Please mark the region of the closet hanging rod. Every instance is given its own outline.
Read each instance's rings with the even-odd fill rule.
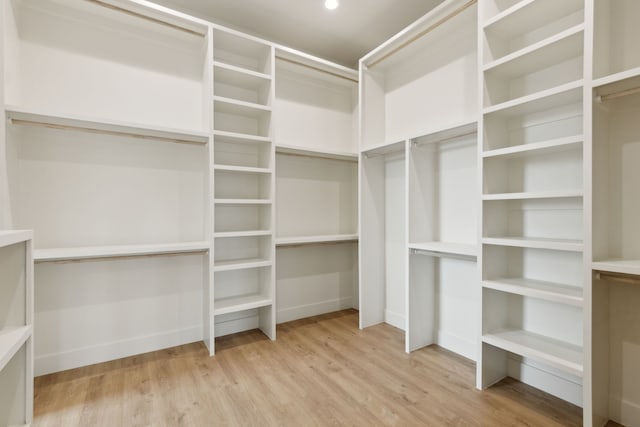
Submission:
[[[155,18],[130,10],[114,5],[110,4],[100,0],[84,0],[86,1],[103,7],[109,9],[129,15],[174,29],[185,32],[189,34],[196,35],[202,37],[206,34],[194,30]]]
[[[328,154],[324,155],[319,153],[320,154],[311,154],[297,153],[282,151],[278,151],[278,148],[276,146],[276,154],[280,155],[297,157],[301,157],[315,159],[321,159],[338,161],[352,163],[358,163],[358,157],[350,158],[342,158],[334,157]]]
[[[386,54],[367,65],[369,69],[384,61],[407,46],[415,42],[463,12],[467,9],[476,4],[478,0],[470,0],[469,2],[445,16],[427,28],[399,45]]]
[[[12,124],[17,125],[40,127],[57,130],[76,131],[88,133],[125,137],[130,137],[140,139],[186,144],[199,145],[203,145],[203,143],[189,140],[159,136],[137,134],[128,132],[107,130],[90,128],[80,126],[66,125],[61,125],[21,119],[9,119]]]
[[[595,278],[599,280],[606,280],[613,281],[624,284],[636,285],[640,285],[640,276],[626,274],[601,271],[594,271]]]
[[[414,255],[430,256],[431,257],[442,258],[455,259],[467,261],[477,259],[477,256],[471,255],[467,255],[444,252],[433,251],[421,249],[411,249],[410,253]]]
[[[640,93],[640,86],[633,88],[605,95],[598,95],[595,100],[599,103],[601,103],[610,100],[619,98],[631,95],[638,93]]]
[[[336,73],[329,71],[320,67],[316,67],[303,62],[294,60],[280,56],[277,56],[277,59],[286,62],[297,65],[316,71],[320,72],[339,78],[356,83],[358,83],[358,80]]]
[[[432,141],[420,141],[421,137],[416,138],[412,140],[414,146],[416,147],[433,144],[454,141],[458,139],[463,138],[468,136],[477,135],[477,130],[473,131],[456,135],[450,137],[439,139]]]

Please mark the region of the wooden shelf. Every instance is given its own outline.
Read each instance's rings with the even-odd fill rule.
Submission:
[[[358,153],[343,152],[328,150],[324,150],[313,148],[309,148],[291,145],[281,144],[276,143],[276,153],[302,156],[309,157],[323,158],[335,160],[342,160],[354,162],[358,162]]]
[[[529,279],[521,278],[503,278],[483,281],[483,287],[499,291],[546,300],[550,301],[579,307],[583,307],[583,297],[581,288],[555,283]]]
[[[582,99],[582,91],[583,79],[568,83],[549,89],[485,108],[484,115],[497,115],[506,117],[510,117],[547,110],[561,106],[580,102]]]
[[[578,240],[560,239],[536,238],[510,237],[486,237],[481,240],[483,244],[514,247],[525,248],[555,250],[562,251],[581,252],[583,249],[583,242]]]
[[[592,269],[598,271],[631,275],[640,275],[640,260],[624,259],[607,259],[609,260],[597,261],[592,262]]]
[[[261,118],[271,113],[271,108],[260,104],[248,102],[220,96],[214,96],[213,99],[215,112],[233,115],[243,116],[253,118]]]
[[[0,248],[27,241],[27,240],[32,239],[33,235],[32,231],[28,230],[8,230],[6,231],[0,231]]]
[[[215,81],[233,86],[241,87],[254,90],[261,89],[266,84],[270,84],[271,80],[271,76],[266,74],[218,61],[213,61],[214,71],[214,77]]]
[[[340,234],[338,235],[324,235],[308,236],[286,237],[282,237],[276,238],[276,246],[282,247],[287,246],[291,246],[310,245],[327,243],[358,242],[358,234]]]
[[[214,130],[214,140],[221,142],[244,144],[271,143],[271,140],[269,137],[265,137],[248,134],[218,130]]]
[[[484,24],[484,30],[493,34],[510,38],[517,35],[525,34],[543,26],[547,23],[583,9],[583,0],[564,0],[560,1],[554,0],[523,0],[491,18]]]
[[[584,24],[580,24],[552,36],[548,38],[505,56],[484,66],[484,72],[488,74],[494,74],[508,78],[514,78],[526,74],[530,74],[536,71],[541,70],[575,57],[583,53],[584,45]]]
[[[399,141],[380,144],[375,146],[361,149],[361,153],[366,157],[381,156],[394,153],[404,152],[406,144],[405,140]]]
[[[409,243],[409,249],[445,254],[465,256],[473,257],[477,257],[478,249],[476,245],[446,242],[432,241],[433,242]]]
[[[218,171],[239,172],[248,173],[269,174],[273,171],[269,168],[247,167],[243,166],[225,165],[218,164],[214,166],[214,170]]]
[[[171,142],[197,144],[207,144],[209,139],[209,133],[202,131],[175,129],[109,120],[85,117],[78,115],[58,114],[35,109],[29,109],[13,106],[5,106],[6,118],[16,125],[24,125],[41,126],[53,129],[82,131],[83,132],[104,134],[122,137],[128,137]]]
[[[559,190],[557,191],[527,192],[511,193],[485,194],[481,197],[486,201],[510,200],[546,199],[557,198],[578,198],[583,197],[583,190]]]
[[[215,199],[213,203],[220,205],[267,205],[272,203],[272,200],[268,199]]]
[[[273,233],[269,230],[251,230],[247,231],[242,231],[222,232],[218,232],[214,233],[214,238],[223,238],[246,237],[250,237],[269,236]]]
[[[0,330],[0,372],[4,368],[32,334],[32,326],[23,326],[21,327],[7,327]]]
[[[507,157],[515,157],[540,154],[546,154],[574,149],[581,146],[584,139],[583,135],[576,135],[574,136],[566,137],[533,143],[519,145],[486,151],[482,153],[482,158]]]
[[[477,134],[477,121],[473,120],[431,130],[421,136],[412,139],[412,142],[418,145],[440,143],[456,140],[463,137]]]
[[[267,259],[255,258],[249,259],[243,259],[227,261],[216,261],[214,264],[214,271],[217,272],[237,270],[256,268],[263,267],[267,267],[272,265],[272,261]]]
[[[227,298],[216,300],[214,302],[214,315],[220,315],[233,313],[272,305],[273,301],[272,299],[260,294],[253,294],[251,295],[245,295],[238,297]]]
[[[581,347],[522,330],[502,330],[483,335],[483,342],[506,351],[547,364],[574,375],[581,377],[583,372],[583,352]]]
[[[628,79],[632,79],[640,76],[640,67],[636,67],[631,69],[616,73],[612,74],[599,78],[592,81],[592,87],[597,88],[611,84],[621,82]]]
[[[162,244],[138,245],[125,245],[103,246],[47,249],[34,250],[34,261],[37,263],[50,262],[73,261],[108,258],[115,258],[181,254],[197,253],[208,252],[210,245],[208,241],[197,241],[193,242]]]

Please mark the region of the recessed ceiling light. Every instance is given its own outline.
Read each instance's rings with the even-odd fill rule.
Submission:
[[[326,0],[324,4],[327,9],[331,10],[335,10],[339,5],[339,1],[337,0]]]

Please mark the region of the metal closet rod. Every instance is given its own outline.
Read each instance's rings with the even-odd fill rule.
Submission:
[[[608,281],[613,281],[625,284],[640,285],[640,276],[618,273],[609,272],[601,271],[595,271],[596,279]]]
[[[132,16],[165,26],[188,33],[189,34],[196,35],[202,37],[205,35],[200,32],[174,24],[155,18],[136,12],[114,5],[106,3],[100,0],[85,0],[85,1],[116,11]]]
[[[637,87],[633,88],[605,95],[600,95],[596,97],[596,101],[600,103],[603,102],[610,100],[619,98],[631,95],[638,93],[640,93],[640,87]]]
[[[327,70],[322,68],[313,66],[300,61],[298,61],[279,56],[277,56],[277,59],[286,62],[301,66],[312,70],[320,72],[339,78],[356,83],[358,83],[358,80],[336,73]]]
[[[413,43],[463,12],[470,7],[477,3],[478,0],[470,0],[470,1],[441,19],[416,35],[412,37],[381,57],[371,62],[367,67],[371,68],[379,64],[407,46]]]

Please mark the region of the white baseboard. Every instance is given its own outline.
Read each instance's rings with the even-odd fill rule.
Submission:
[[[437,333],[436,342],[439,346],[462,356],[473,361],[477,361],[477,352],[478,348],[477,343],[456,335],[440,330]]]
[[[35,375],[38,376],[122,358],[186,344],[203,340],[202,324],[193,327],[169,331],[91,346],[69,350],[64,352],[41,355],[35,357],[34,364]]]
[[[620,396],[610,396],[609,401],[609,417],[611,420],[628,427],[640,427],[640,403],[632,402],[624,399]]]
[[[569,375],[540,364],[515,356],[508,357],[508,375],[513,378],[538,389],[581,407],[583,403],[583,389],[579,378],[572,378]]]
[[[405,330],[406,323],[406,319],[404,315],[386,310],[385,311],[385,323],[389,324],[393,326],[402,330]]]
[[[346,297],[342,298],[291,307],[278,310],[277,315],[277,324],[309,317],[333,312],[350,308],[352,308],[352,297]]]

